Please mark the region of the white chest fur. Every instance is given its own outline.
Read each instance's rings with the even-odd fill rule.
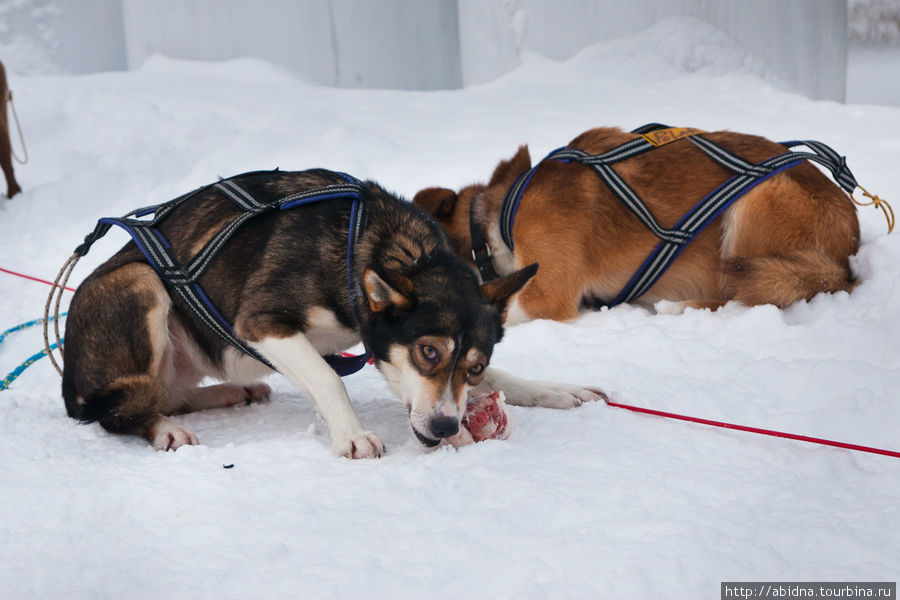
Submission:
[[[332,354],[349,348],[359,343],[360,338],[357,332],[341,325],[332,311],[321,307],[314,307],[308,312],[307,329],[304,333],[306,338],[315,350],[321,355]],[[256,381],[271,373],[270,369],[255,359],[229,347],[224,352],[222,373],[215,373],[217,377],[236,382],[249,382]]]
[[[344,327],[337,319],[332,311],[322,307],[314,307],[308,311],[308,326],[305,332],[306,337],[319,354],[330,354],[344,350],[353,346],[361,341],[358,332]]]

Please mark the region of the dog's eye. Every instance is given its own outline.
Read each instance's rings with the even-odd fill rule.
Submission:
[[[477,376],[483,373],[485,366],[483,363],[477,363],[468,369],[468,373],[472,376]]]
[[[420,350],[422,355],[429,363],[436,364],[440,361],[440,357],[439,353],[435,347],[430,345],[421,345]]]

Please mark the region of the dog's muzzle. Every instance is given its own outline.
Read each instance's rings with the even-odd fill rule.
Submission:
[[[442,439],[455,435],[459,430],[459,422],[458,418],[444,415],[436,415],[429,420],[428,426],[433,437],[427,436],[412,426],[413,431],[417,439],[424,445],[428,447],[434,447],[438,445]]]

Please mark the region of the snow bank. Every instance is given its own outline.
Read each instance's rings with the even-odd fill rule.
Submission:
[[[665,38],[679,34],[654,26],[661,21],[681,17],[701,20],[724,32],[746,49],[754,58],[813,98],[843,101],[846,69],[846,0],[804,0],[787,3],[774,0],[723,3],[712,0],[621,2],[614,0],[568,0],[553,2],[538,0],[489,0],[473,10],[472,2],[460,2],[461,46],[473,45],[483,50],[484,57],[463,61],[464,82],[482,82],[481,77],[498,75],[508,62],[506,45],[513,39],[517,52],[528,51],[558,60],[567,59],[591,44],[613,40],[654,27],[658,37]],[[490,46],[484,39],[495,39],[500,43]],[[692,40],[704,44],[703,37]]]
[[[846,0],[760,0],[748,3],[695,0],[624,2],[616,0],[435,0],[430,2],[343,0],[190,0],[95,0],[79,3],[50,0],[18,0],[0,6],[0,53],[13,71],[26,74],[83,73],[139,67],[149,56],[160,54],[183,59],[216,61],[250,56],[278,64],[314,82],[354,88],[451,89],[487,82],[520,66],[525,53],[536,53],[555,60],[565,60],[586,47],[642,31],[672,17],[696,18],[712,25],[738,42],[758,61],[811,97],[843,101],[846,65]],[[657,34],[666,38],[678,33],[658,29]]]

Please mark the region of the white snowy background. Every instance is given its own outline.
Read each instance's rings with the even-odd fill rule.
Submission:
[[[411,436],[402,406],[373,367],[344,379],[363,422],[383,438],[389,453],[379,460],[351,461],[331,455],[327,433],[308,400],[279,375],[269,379],[276,393],[269,403],[179,417],[198,435],[202,445],[160,454],[142,440],[109,435],[96,425],[78,425],[65,415],[58,376],[44,358],[0,394],[0,598],[717,598],[721,581],[896,581],[900,562],[900,460],[660,419],[592,403],[567,412],[513,407],[516,428],[509,440],[425,452]],[[526,141],[537,158],[594,125],[634,127],[650,122],[757,133],[777,140],[818,139],[840,151],[863,186],[900,205],[900,101],[872,96],[900,81],[899,55],[874,50],[851,65],[848,104],[809,100],[758,63],[728,37],[700,20],[672,19],[624,39],[592,46],[563,62],[526,54],[522,66],[492,82],[453,91],[420,92],[330,88],[311,84],[257,59],[204,63],[153,56],[138,70],[77,76],[9,74],[32,160],[16,172],[25,193],[0,204],[0,266],[50,279],[100,216],[124,214],[135,207],[160,202],[226,175],[257,169],[328,167],[376,180],[406,197],[434,183],[452,187],[487,178],[495,164]],[[822,295],[786,309],[737,306],[673,314],[663,302],[654,311],[628,306],[586,315],[572,324],[536,321],[509,330],[492,364],[522,376],[599,386],[620,402],[900,451],[900,397],[900,236],[888,236],[881,212],[860,208],[862,246],[852,265],[862,284],[851,294]],[[40,316],[49,287],[0,273],[0,330]],[[0,376],[43,346],[36,328],[10,335],[0,346]],[[78,266],[73,284],[127,240],[113,231]]]

